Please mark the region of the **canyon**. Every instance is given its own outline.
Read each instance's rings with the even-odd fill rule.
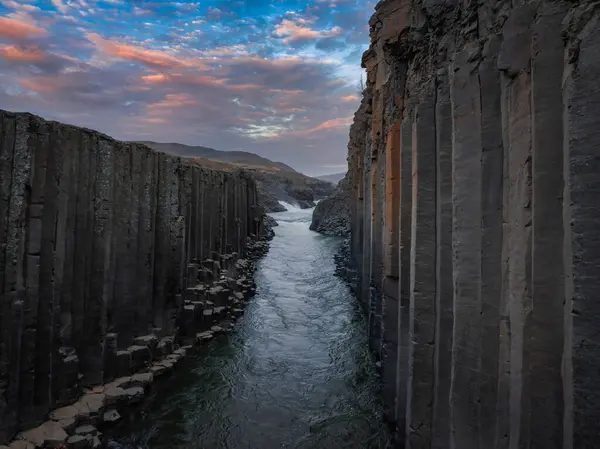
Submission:
[[[597,300],[600,266],[600,140],[599,136],[600,4],[594,1],[531,1],[381,0],[370,22],[371,45],[362,58],[369,79],[350,131],[349,161],[351,236],[346,273],[368,314],[370,345],[381,367],[386,416],[396,433],[397,447],[474,449],[505,448],[596,448],[600,439],[598,422],[600,399],[600,304]]]
[[[371,44],[361,60],[368,78],[349,133],[347,174],[337,185],[308,178],[277,163],[266,171],[246,162],[272,164],[245,154],[223,156],[204,148],[204,157],[194,157],[193,147],[179,146],[180,155],[159,152],[178,144],[121,142],[94,131],[44,120],[31,114],[0,111],[0,443],[14,449],[41,447],[95,448],[242,447],[466,449],[590,449],[599,446],[600,306],[600,176],[600,2],[589,0],[381,0],[369,23]],[[311,211],[313,201],[332,192]]]
[[[194,343],[211,339],[215,333],[227,331],[242,312],[243,301],[254,294],[253,258],[265,251],[265,240],[273,236],[258,205],[256,183],[245,171],[217,171],[155,151],[143,145],[117,141],[97,132],[45,120],[27,113],[0,112],[0,445],[21,432],[11,448],[42,446],[96,447],[101,444],[95,426],[119,417],[118,407],[140,399],[152,378],[172,369]]]

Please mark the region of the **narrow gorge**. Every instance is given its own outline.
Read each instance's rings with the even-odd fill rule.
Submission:
[[[370,22],[371,48],[362,56],[369,80],[350,132],[349,158],[351,186],[351,254],[347,272],[368,312],[370,345],[381,365],[386,417],[396,431],[398,447],[475,449],[504,448],[585,449],[599,446],[598,407],[600,403],[600,306],[598,302],[600,258],[600,141],[599,137],[600,5],[594,1],[527,1],[381,0]]]
[[[301,174],[289,166],[245,151],[220,152],[211,148],[170,143],[118,141],[98,132],[46,120],[32,114],[0,111],[0,449],[164,449],[171,448],[278,449],[594,449],[600,445],[600,167],[600,0],[381,0],[369,22],[370,46],[361,59],[367,78],[349,135],[347,175],[336,185]],[[271,145],[279,138],[315,143],[319,132],[340,129],[347,119],[328,120],[303,131],[282,131],[268,120],[247,128]],[[115,58],[134,58],[150,67],[175,63],[177,69],[201,67],[162,52],[102,41]],[[236,96],[245,89],[263,95],[258,82],[238,84],[195,78],[194,90],[203,83],[237,92],[230,104],[252,108]],[[186,78],[154,74],[142,77],[156,82],[148,90]],[[292,23],[288,11],[284,32],[305,33],[305,19]],[[235,56],[264,69],[267,58],[246,57],[245,50],[236,47]],[[304,95],[302,90],[284,91],[269,84],[269,95]],[[269,61],[278,71],[302,58]],[[337,100],[349,105],[357,96],[345,95]],[[294,81],[311,74],[292,70]]]

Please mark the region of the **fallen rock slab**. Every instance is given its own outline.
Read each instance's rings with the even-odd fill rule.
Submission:
[[[48,421],[33,429],[28,430],[22,433],[23,439],[33,443],[37,447],[41,447],[45,446],[56,447],[62,445],[66,442],[68,435],[62,427],[55,421]]]
[[[102,419],[104,423],[114,423],[120,420],[121,419],[121,415],[119,413],[116,409],[111,409],[104,412]]]
[[[11,442],[8,447],[11,449],[35,449],[35,445],[32,443],[28,441],[24,440],[18,440]]]

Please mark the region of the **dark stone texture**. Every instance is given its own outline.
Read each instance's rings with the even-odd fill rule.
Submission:
[[[188,265],[214,255],[210,277],[218,279],[225,264],[235,268],[235,259],[263,232],[264,210],[257,205],[256,182],[243,170],[221,172],[187,163],[176,157],[161,154],[141,144],[119,142],[96,132],[51,122],[29,114],[16,114],[0,110],[0,442],[7,440],[17,432],[41,423],[51,409],[76,400],[83,386],[92,387],[147,367],[154,358],[173,348],[174,340],[157,340],[168,335],[177,337],[184,307],[183,293],[198,282],[198,265],[188,270]],[[231,291],[219,287],[218,301],[226,301]]]
[[[371,47],[362,58],[368,75],[363,99],[349,133],[348,160],[350,239],[342,248],[340,274],[346,277],[368,314],[370,345],[381,366],[386,417],[393,403],[397,448],[501,449],[526,448],[586,449],[598,446],[600,410],[600,308],[596,299],[600,276],[600,139],[599,135],[600,9],[595,1],[538,0],[526,1],[382,0],[370,22]],[[400,147],[389,142],[400,122]],[[392,187],[398,177],[399,191]]]

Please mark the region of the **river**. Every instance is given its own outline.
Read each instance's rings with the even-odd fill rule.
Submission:
[[[183,362],[174,375],[161,383],[139,408],[129,413],[111,433],[110,448],[212,448],[267,449],[293,448],[300,449],[384,448],[388,436],[381,418],[381,405],[378,393],[379,382],[367,349],[366,324],[356,300],[342,281],[334,275],[333,256],[342,241],[338,238],[326,237],[308,230],[313,210],[303,210],[287,205],[289,211],[272,214],[279,224],[267,255],[259,262],[256,274],[257,295],[248,302],[245,315],[239,319],[232,333],[220,336],[196,351]]]

